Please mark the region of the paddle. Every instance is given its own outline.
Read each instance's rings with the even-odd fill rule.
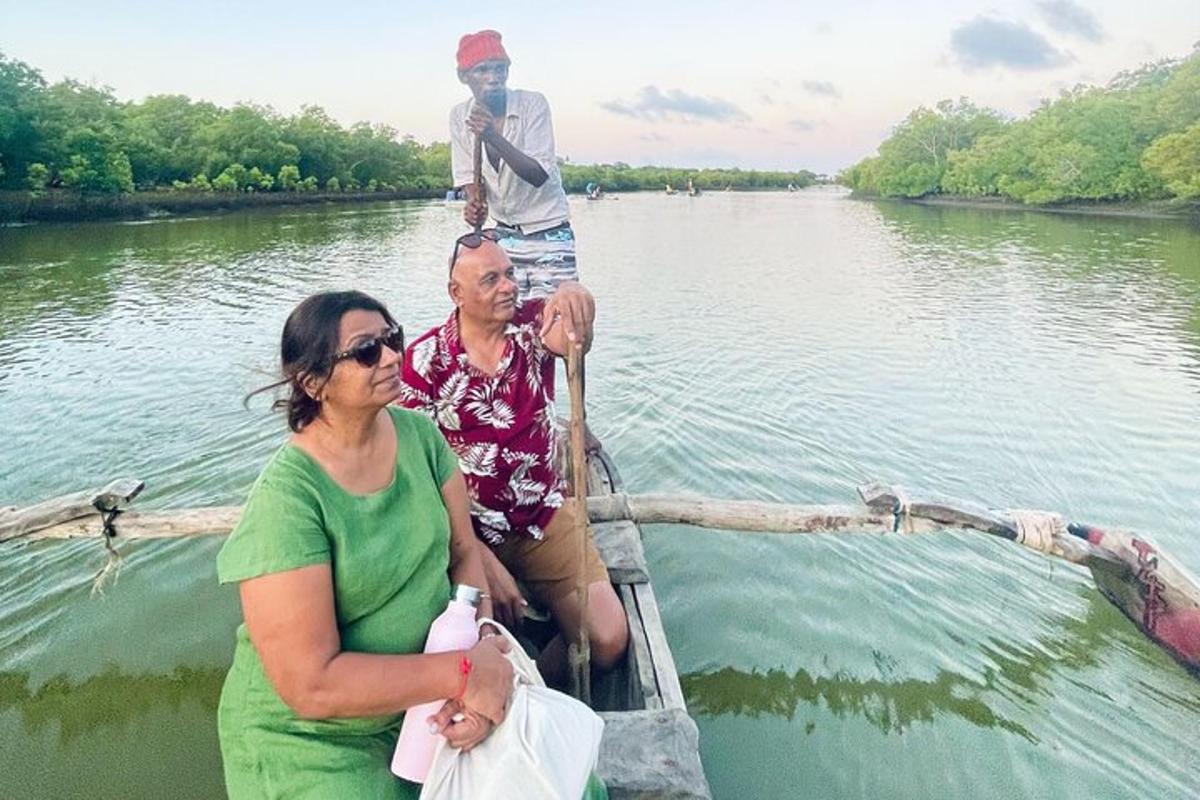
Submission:
[[[588,519],[587,474],[584,422],[585,417],[583,373],[584,357],[581,346],[571,341],[568,345],[567,374],[570,399],[570,419],[569,428],[572,462],[571,467],[573,492],[576,503],[575,522],[580,543],[577,595],[580,606],[580,631],[578,643],[570,643],[568,654],[572,669],[572,684],[575,696],[587,704],[591,705],[590,680],[590,645],[587,625],[588,615],[588,588],[585,575],[587,546],[589,539]]]

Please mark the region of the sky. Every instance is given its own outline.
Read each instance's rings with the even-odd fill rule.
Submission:
[[[1023,116],[1045,99],[1080,83],[1103,84],[1118,72],[1158,58],[1187,56],[1200,39],[1200,0],[1020,0],[1016,2],[802,2],[779,0],[552,3],[515,0],[494,4],[221,0],[135,2],[0,0],[0,52],[38,68],[50,82],[66,77],[111,88],[125,101],[167,92],[226,105],[253,101],[289,115],[305,104],[320,105],[343,124],[364,120],[386,124],[423,142],[447,139],[448,108],[469,95],[455,75],[454,55],[459,35],[485,28],[500,30],[513,63],[508,85],[545,93],[552,107],[559,155],[578,163],[617,162],[695,167],[718,166],[834,172],[874,152],[892,128],[917,106],[963,96],[1012,116]]]

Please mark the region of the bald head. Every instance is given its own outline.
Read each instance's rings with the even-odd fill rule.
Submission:
[[[484,238],[478,247],[472,248],[461,245],[456,249],[453,262],[450,266],[450,277],[453,282],[460,275],[486,270],[490,266],[497,266],[502,272],[510,263],[507,253],[495,241]]]
[[[484,239],[478,248],[459,247],[456,260],[451,268],[448,291],[460,314],[479,324],[506,322],[511,319],[515,311],[517,287],[514,281],[511,261],[505,251],[493,241]]]

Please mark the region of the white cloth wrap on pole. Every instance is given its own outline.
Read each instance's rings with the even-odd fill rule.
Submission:
[[[597,764],[604,724],[601,718],[584,703],[546,686],[536,666],[509,631],[490,619],[479,619],[478,624],[493,624],[512,646],[508,656],[514,667],[514,689],[505,720],[481,743],[467,753],[450,747],[443,737],[439,742],[419,800],[506,800],[519,797],[523,800],[557,800],[582,797],[590,776]]]
[[[1047,554],[1053,552],[1055,535],[1067,534],[1067,524],[1065,518],[1058,514],[1042,511],[1017,509],[1008,512],[1014,524],[1017,534],[1016,542],[1028,548]]]

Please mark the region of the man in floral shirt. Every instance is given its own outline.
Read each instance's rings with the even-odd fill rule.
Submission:
[[[401,403],[431,415],[458,456],[471,499],[471,514],[477,535],[486,543],[485,562],[494,607],[502,623],[519,625],[523,601],[512,576],[523,580],[539,603],[549,607],[562,633],[542,653],[538,664],[549,681],[562,683],[567,675],[566,642],[578,638],[581,617],[576,588],[581,580],[588,585],[588,627],[593,664],[602,669],[614,665],[624,652],[628,639],[625,615],[593,543],[588,540],[586,562],[581,576],[575,502],[564,498],[565,484],[555,468],[554,394],[555,358],[566,353],[569,346],[590,347],[594,307],[590,293],[577,282],[562,283],[551,297],[519,303],[510,260],[504,250],[486,232],[460,237],[452,255],[449,294],[456,307],[445,323],[423,334],[405,351]]]

